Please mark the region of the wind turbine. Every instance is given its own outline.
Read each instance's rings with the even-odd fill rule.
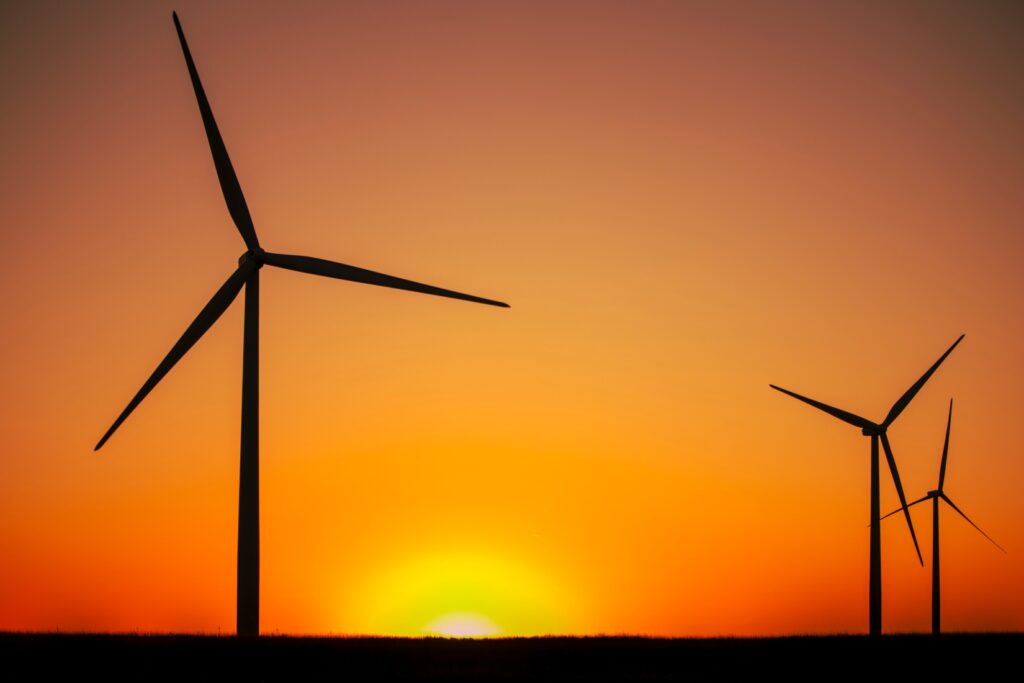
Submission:
[[[932,633],[937,636],[940,632],[941,613],[940,598],[939,511],[939,504],[940,500],[944,501],[986,538],[1002,551],[1007,552],[1003,548],[976,525],[945,493],[943,489],[947,462],[953,402],[951,398],[945,438],[939,473],[938,489],[930,491],[923,497],[911,503],[906,507],[911,507],[931,498],[933,505],[932,582]],[[897,509],[881,518],[884,519],[900,511]]]
[[[188,70],[228,211],[248,249],[239,259],[237,268],[201,311],[93,449],[98,451],[146,396],[217,320],[245,287],[238,537],[237,582],[237,634],[242,635],[259,635],[259,432],[258,428],[259,376],[259,271],[265,265],[355,282],[411,291],[507,308],[508,304],[318,258],[265,252],[260,244],[238,180],[220,134],[177,15],[173,12],[173,19]]]
[[[893,453],[887,435],[887,430],[903,411],[945,359],[962,340],[965,336],[961,335],[952,345],[895,403],[881,423],[876,423],[854,414],[771,384],[771,388],[791,396],[862,430],[862,434],[871,438],[871,480],[870,507],[871,521],[869,571],[869,634],[880,636],[882,623],[881,576],[881,544],[879,524],[880,514],[879,470],[879,441],[883,446],[893,481],[899,497],[919,560],[923,566],[922,558]]]

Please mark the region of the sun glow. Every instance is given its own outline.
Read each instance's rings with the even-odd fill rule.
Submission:
[[[435,551],[416,559],[396,562],[390,570],[376,570],[352,606],[359,619],[358,632],[374,635],[480,637],[499,635],[521,636],[563,632],[565,595],[547,580],[517,561],[485,553]],[[553,605],[563,605],[562,610],[555,609]]]
[[[485,637],[498,635],[502,632],[501,628],[491,620],[481,615],[472,613],[448,613],[438,617],[424,627],[424,632],[428,635],[439,635],[451,637]]]

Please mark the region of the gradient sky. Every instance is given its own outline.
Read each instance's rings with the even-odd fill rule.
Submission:
[[[170,16],[177,8],[264,246],[271,250],[320,256],[511,302],[507,311],[265,268],[262,280],[262,627],[265,632],[421,634],[432,624],[466,614],[511,635],[540,633],[696,635],[864,631],[867,626],[869,443],[857,431],[767,388],[774,382],[877,420],[961,332],[968,336],[890,431],[909,497],[935,487],[948,400],[956,398],[946,492],[1009,551],[1005,556],[952,514],[943,512],[944,626],[950,629],[1024,629],[1024,439],[1022,435],[1024,243],[1024,6],[967,2],[818,2],[6,3],[0,6],[0,224],[3,236],[0,422],[0,630],[233,631],[242,323],[239,300],[96,455],[94,444],[245,251],[225,209]],[[930,571],[918,566],[906,528],[891,519],[883,530],[884,627],[901,631],[929,628]],[[930,509],[913,513],[925,558],[930,557]],[[883,472],[883,508],[896,504],[892,483]]]

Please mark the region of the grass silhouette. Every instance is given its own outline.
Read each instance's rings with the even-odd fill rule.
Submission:
[[[135,679],[168,678],[195,680],[235,680],[243,677],[258,680],[560,680],[649,681],[716,678],[745,679],[769,675],[812,680],[863,675],[876,677],[882,666],[887,678],[899,675],[919,677],[962,670],[974,679],[994,679],[1000,671],[1013,671],[1024,645],[1024,634],[893,635],[876,638],[849,635],[746,638],[671,639],[621,636],[469,639],[427,638],[266,636],[254,639],[228,636],[56,634],[0,633],[0,658],[6,680],[45,679],[55,676],[92,676]]]

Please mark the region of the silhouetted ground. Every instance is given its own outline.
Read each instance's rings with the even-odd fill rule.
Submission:
[[[232,680],[244,675],[247,680],[548,680],[637,681],[778,678],[782,680],[845,680],[856,676],[865,680],[891,680],[896,676],[918,681],[934,673],[943,680],[961,671],[972,681],[1018,677],[1024,646],[1024,634],[953,634],[934,638],[922,635],[886,636],[876,640],[863,636],[801,637],[754,639],[663,639],[620,637],[570,638],[566,637],[478,640],[432,639],[268,637],[253,639],[209,636],[30,634],[0,634],[0,678],[7,681],[79,678],[124,679]]]

